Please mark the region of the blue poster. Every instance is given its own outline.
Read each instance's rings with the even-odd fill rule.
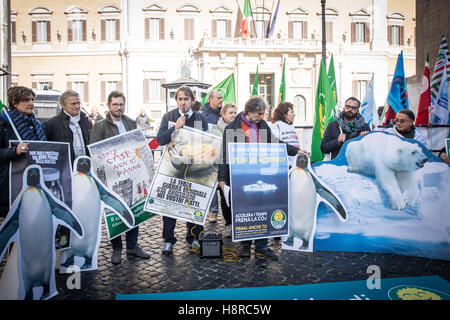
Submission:
[[[233,241],[238,241],[283,236],[288,234],[288,220],[289,194],[287,153],[285,144],[230,143],[228,148],[231,182],[231,201],[233,234]]]
[[[389,133],[375,131],[362,138],[352,139],[344,144],[338,156],[334,160],[315,163],[312,167],[318,178],[324,183],[332,188],[345,206],[348,217],[344,223],[338,219],[330,206],[321,203],[317,210],[317,224],[314,237],[314,250],[393,253],[437,259],[450,260],[450,217],[449,213],[450,203],[450,166],[429,152],[425,146],[414,140],[395,136]]]

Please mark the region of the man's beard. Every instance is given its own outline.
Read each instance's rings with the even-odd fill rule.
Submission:
[[[347,121],[351,121],[355,119],[357,115],[358,114],[354,114],[350,111],[346,112],[343,113],[344,117]]]

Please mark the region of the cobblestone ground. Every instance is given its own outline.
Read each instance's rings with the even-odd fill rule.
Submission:
[[[104,231],[99,253],[99,270],[81,273],[81,289],[68,289],[67,285],[68,275],[56,273],[57,287],[59,294],[52,299],[57,300],[96,299],[114,299],[117,293],[153,293],[225,288],[291,285],[358,280],[365,280],[370,276],[366,272],[368,266],[377,264],[380,268],[382,278],[430,275],[438,275],[450,282],[450,262],[446,261],[389,254],[338,252],[316,252],[310,253],[281,250],[281,242],[273,239],[269,239],[269,246],[281,255],[279,261],[269,261],[259,258],[241,258],[234,262],[227,262],[220,258],[201,258],[198,254],[189,252],[189,248],[184,239],[186,227],[184,222],[177,222],[176,234],[178,241],[171,256],[161,255],[162,239],[162,217],[156,216],[141,225],[139,233],[139,245],[152,255],[146,260],[126,256],[126,249],[122,254],[122,263],[114,266],[110,261],[112,250]],[[218,223],[212,224],[208,222],[205,225],[205,232],[224,232],[224,222],[219,215]],[[224,248],[237,248],[237,244],[231,242],[231,239],[224,239]]]

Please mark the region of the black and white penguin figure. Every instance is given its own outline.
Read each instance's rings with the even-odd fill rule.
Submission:
[[[43,291],[39,299],[47,299],[52,294],[56,294],[56,288],[54,275],[55,259],[55,247],[54,240],[56,229],[52,218],[56,218],[58,223],[67,227],[80,237],[84,234],[83,227],[67,205],[53,196],[52,192],[48,190],[43,180],[42,168],[37,165],[30,165],[25,169],[23,177],[23,188],[12,205],[7,217],[0,228],[0,251],[2,257],[11,242],[18,242],[18,263],[20,284],[18,299],[34,299],[33,288],[42,287]]]
[[[343,204],[332,190],[321,182],[315,174],[310,165],[309,159],[306,155],[300,154],[296,160],[296,167],[291,171],[289,179],[290,187],[289,236],[283,243],[289,247],[294,247],[294,237],[303,241],[299,249],[303,251],[313,251],[312,241],[315,233],[316,225],[316,214],[318,206],[322,200],[331,207],[342,222],[347,220],[347,211]]]
[[[130,228],[134,226],[134,217],[131,211],[124,201],[117,195],[109,190],[96,176],[91,173],[91,159],[86,156],[79,156],[75,161],[73,176],[73,212],[83,226],[86,234],[82,240],[75,237],[71,237],[71,248],[65,251],[61,260],[65,262],[60,265],[67,269],[75,264],[74,257],[84,258],[84,264],[79,268],[82,270],[92,270],[97,268],[97,253],[99,244],[101,237],[101,206],[102,202],[108,207],[118,214],[127,227]],[[94,266],[91,265],[94,258]],[[63,260],[64,256],[67,259]]]

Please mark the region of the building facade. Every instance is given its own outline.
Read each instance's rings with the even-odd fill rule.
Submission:
[[[151,1],[147,0],[85,1],[11,0],[12,62],[12,83],[38,88],[50,87],[62,91],[69,87],[80,93],[87,112],[94,106],[104,111],[107,94],[114,89],[123,90],[127,97],[127,113],[134,118],[143,107],[157,124],[166,110],[166,100],[170,108],[175,105],[172,92],[167,92],[160,86],[187,75],[204,83],[215,85],[231,73],[235,74],[237,102],[240,111],[250,95],[257,67],[259,75],[259,92],[273,108],[277,105],[283,62],[285,60],[286,100],[293,102],[296,108],[296,126],[313,126],[315,91],[322,52],[321,42],[321,25],[322,17],[320,1],[303,1],[285,0],[280,2],[272,35],[266,38],[275,14],[278,1],[250,1],[253,14],[250,26],[252,37],[244,40],[240,33],[240,22],[244,1],[196,0]],[[403,49],[406,77],[412,76],[416,73],[415,50],[415,2],[411,0],[368,0],[350,1],[326,0],[326,15],[327,62],[333,54],[336,76],[338,101],[341,106],[346,97],[355,96],[362,99],[371,76],[375,75],[375,97],[377,105],[384,105],[398,55]]]

